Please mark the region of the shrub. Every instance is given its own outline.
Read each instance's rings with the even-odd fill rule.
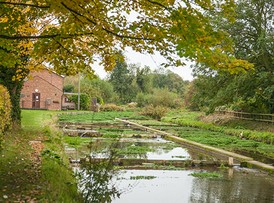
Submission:
[[[106,104],[101,106],[100,109],[102,111],[124,111],[124,108],[115,104],[109,103],[111,104]]]
[[[11,124],[11,106],[10,97],[8,91],[4,86],[0,85],[0,148],[1,150],[1,145],[3,137],[3,135],[9,128]]]
[[[101,104],[99,105],[104,105],[104,101],[102,97],[98,96],[96,97],[97,99],[97,103]]]
[[[65,85],[63,89],[64,92],[74,92],[74,85],[70,84],[66,85]]]
[[[160,120],[167,112],[168,110],[169,109],[163,106],[157,106],[149,105],[145,107],[144,107],[140,113],[142,115],[151,117],[155,119]]]
[[[153,94],[149,94],[139,93],[136,97],[136,101],[139,107],[143,107],[150,104],[154,106],[164,106],[170,108],[176,108],[181,106],[180,101],[177,94],[169,91],[168,89],[154,89]]]
[[[89,110],[90,106],[90,98],[87,94],[83,93],[80,96],[80,109],[83,110]],[[70,98],[70,100],[74,102],[77,107],[78,103],[78,95],[72,95]]]
[[[137,106],[139,107],[143,107],[149,104],[149,97],[151,97],[151,96],[150,94],[138,93],[136,97]]]

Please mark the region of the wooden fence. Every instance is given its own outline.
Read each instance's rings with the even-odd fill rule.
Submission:
[[[226,115],[229,115],[233,117],[246,120],[250,120],[264,122],[274,123],[274,114],[263,114],[247,113],[242,112],[228,111],[218,111],[218,113]]]

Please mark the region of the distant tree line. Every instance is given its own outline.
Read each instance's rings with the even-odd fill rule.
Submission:
[[[107,103],[124,104],[136,102],[139,107],[143,107],[151,104],[155,106],[164,106],[172,108],[175,108],[183,104],[183,99],[186,88],[190,81],[185,81],[178,75],[168,70],[163,69],[151,70],[149,66],[142,67],[137,64],[128,64],[122,58],[121,60],[116,61],[116,65],[113,70],[106,79],[94,78],[90,78],[87,76],[82,76],[80,80],[81,90],[82,94],[89,97],[89,103],[91,98],[96,97],[98,102],[101,104]],[[78,77],[74,76],[75,77],[68,77],[65,81],[64,92],[78,92]]]

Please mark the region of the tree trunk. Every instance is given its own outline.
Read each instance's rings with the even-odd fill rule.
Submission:
[[[24,78],[28,75],[29,71],[30,70],[20,68],[20,72],[21,72],[19,79],[17,79],[18,77],[17,73],[18,69],[17,67],[12,68],[0,66],[0,84],[4,85],[8,90],[9,92],[12,106],[11,113],[12,122],[17,125],[21,125],[21,117],[20,100],[20,96],[24,81]]]

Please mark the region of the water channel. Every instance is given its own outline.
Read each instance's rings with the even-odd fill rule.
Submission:
[[[202,160],[217,160],[218,158],[201,153],[169,141],[157,137],[152,139],[134,138],[107,139],[101,138],[92,138],[91,142],[77,149],[67,147],[67,152],[72,159],[78,159],[86,155],[94,159],[108,159],[111,155],[112,148],[115,148],[115,158],[124,159],[138,159],[142,160],[140,166],[122,167],[118,170],[97,168],[86,171],[85,167],[80,168],[75,168],[76,171],[82,171],[82,176],[85,186],[93,187],[96,186],[96,191],[90,189],[89,194],[98,196],[98,202],[106,202],[106,196],[109,195],[109,199],[114,203],[147,203],[163,203],[170,202],[174,203],[191,202],[224,202],[228,203],[241,202],[267,203],[274,202],[274,178],[269,174],[252,169],[246,169],[235,166],[231,168],[221,168],[208,166],[176,167],[168,166],[164,168],[158,167],[150,163],[142,163],[148,160],[171,160],[175,161]],[[219,177],[193,177],[194,173],[217,173]],[[98,186],[98,182],[93,180],[99,180],[104,187]],[[89,190],[89,188],[82,186],[82,191]],[[95,172],[95,170],[100,171],[106,171],[110,174],[106,175],[108,173]],[[91,202],[97,202],[93,198]],[[109,166],[108,164],[103,166]],[[132,163],[127,164],[132,165]]]
[[[273,179],[266,175],[259,174],[257,171],[245,170],[236,168],[219,172],[223,176],[220,178],[199,178],[189,175],[194,172],[194,170],[181,170],[177,171],[171,170],[130,170],[122,171],[116,183],[117,187],[122,193],[120,198],[116,198],[111,202],[116,203],[137,203],[141,202],[154,203],[163,203],[170,202],[174,203],[191,202],[195,203],[198,202],[221,203],[248,202],[253,203],[274,202],[274,196],[273,192],[274,186]],[[131,177],[147,177],[155,177],[151,179],[139,179],[137,180]]]

